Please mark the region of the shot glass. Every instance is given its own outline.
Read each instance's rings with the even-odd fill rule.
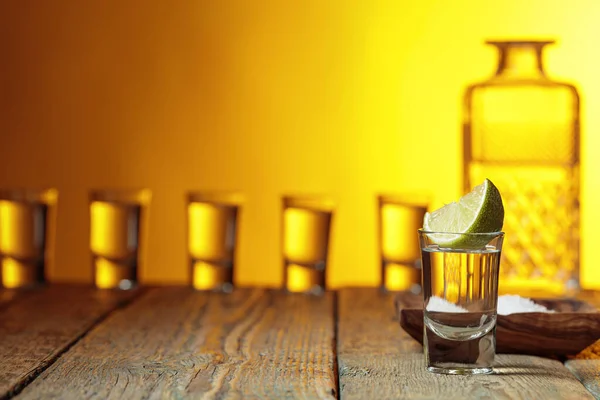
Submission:
[[[195,290],[209,291],[231,292],[234,286],[234,276],[235,254],[237,239],[238,216],[242,200],[240,194],[230,193],[206,193],[196,192],[188,194],[187,203],[188,238],[188,254],[190,266],[190,275],[191,285]]]
[[[282,219],[282,247],[284,275],[284,287],[286,291],[294,293],[303,293],[321,295],[327,289],[326,276],[326,271],[330,232],[334,206],[331,200],[320,197],[293,197],[287,196],[283,198]]]
[[[427,200],[424,196],[394,195],[379,195],[378,200],[379,232],[379,243],[381,274],[380,288],[385,291],[409,291],[416,294],[421,293],[421,267],[420,248],[415,238],[415,232],[422,226],[424,217],[428,207]]]
[[[53,228],[55,217],[55,209],[58,193],[54,188],[44,190],[6,190],[0,191],[0,260],[1,266],[0,275],[2,286],[6,288],[22,288],[35,286],[44,283],[46,279],[46,269],[50,256],[50,248],[48,244]]]
[[[141,190],[99,190],[90,192],[90,245],[94,274],[94,283],[98,289],[117,289],[128,290],[138,285],[138,274],[140,258],[140,243],[142,236],[141,232],[145,221],[145,214],[151,198],[151,192],[146,189]]]
[[[424,305],[424,350],[426,367],[430,372],[449,374],[486,374],[492,372],[496,346],[496,324],[499,268],[504,232],[464,234],[419,231],[422,261]]]

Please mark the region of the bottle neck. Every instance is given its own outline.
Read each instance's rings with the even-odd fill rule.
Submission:
[[[542,60],[542,47],[533,45],[527,46],[512,46],[508,45],[499,47],[499,62],[496,76],[499,77],[529,79],[541,78],[545,77]]]

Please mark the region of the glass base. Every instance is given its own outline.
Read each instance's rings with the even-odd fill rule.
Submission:
[[[325,262],[322,261],[311,264],[303,264],[286,261],[284,266],[285,270],[285,290],[290,293],[301,293],[320,296],[326,291],[326,275]]]
[[[312,296],[322,296],[326,291],[324,287],[317,285],[315,285],[305,290],[300,291],[296,291],[288,289],[285,290],[286,293],[295,294],[300,294]]]
[[[224,293],[232,293],[234,288],[233,284],[227,282],[225,283],[220,284],[210,287],[211,288],[194,287],[194,290],[198,292],[203,292]]]
[[[388,292],[409,291],[415,294],[420,294],[422,289],[421,286],[421,269],[416,267],[420,265],[420,261],[406,262],[387,260],[383,259],[382,262],[382,285],[384,290]]]
[[[10,257],[2,257],[0,260],[0,287],[3,287],[7,289],[23,289],[34,288],[43,285],[45,282],[44,269],[44,263],[43,259],[37,260],[21,260]]]
[[[493,373],[493,367],[470,367],[448,366],[447,367],[441,366],[428,366],[427,369],[429,372],[441,374],[456,375],[472,375],[489,374]]]
[[[191,259],[191,284],[194,289],[198,291],[204,291],[228,293],[232,292],[234,287],[233,280],[233,262],[229,261],[215,262],[196,259]]]
[[[123,261],[119,260],[112,260],[96,256],[93,261],[94,263],[94,280],[95,286],[99,289],[105,289],[128,290],[134,289],[138,285],[137,276],[137,268],[135,261],[127,260]]]
[[[493,372],[493,366],[495,355],[496,342],[495,337],[495,326],[487,332],[479,330],[475,331],[471,328],[456,326],[457,325],[465,326],[464,319],[473,320],[481,313],[472,313],[475,316],[470,316],[470,313],[427,313],[434,318],[430,320],[425,316],[424,339],[423,345],[426,369],[434,373],[454,375],[468,375],[489,374]],[[459,340],[453,340],[439,336],[428,325],[432,324],[436,321],[435,327],[445,334],[468,334],[483,334],[473,339]],[[444,325],[439,314],[452,314]],[[456,321],[461,317],[460,324]],[[451,319],[454,323],[450,324]]]

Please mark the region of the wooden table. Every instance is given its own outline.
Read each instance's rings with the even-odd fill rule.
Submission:
[[[119,399],[226,399],[302,398],[336,399],[587,399],[600,398],[599,379],[600,363],[593,361],[569,361],[566,366],[559,361],[530,356],[498,355],[496,374],[476,377],[437,375],[425,372],[421,346],[402,330],[396,318],[391,295],[383,295],[374,289],[346,289],[317,298],[260,289],[240,289],[229,295],[196,292],[182,287],[149,288],[130,292],[97,291],[90,287],[57,285],[34,291],[20,292],[0,292],[0,398],[37,399]]]

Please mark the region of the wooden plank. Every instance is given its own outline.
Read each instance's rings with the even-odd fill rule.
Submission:
[[[334,296],[331,292],[320,298],[261,290],[237,290],[230,294],[202,293],[183,288],[163,288],[151,290],[128,308],[114,313],[79,342],[24,390],[19,398],[101,399],[108,398],[144,399],[153,398],[312,398],[334,399],[337,392],[334,353]]]
[[[16,393],[32,379],[57,359],[64,351],[111,311],[132,298],[136,294],[132,292],[107,292],[97,291],[92,286],[54,285],[21,293],[19,298],[0,311],[0,399]]]
[[[422,355],[422,347],[400,328],[394,305],[394,294],[384,294],[377,290],[369,288],[361,289],[342,289],[338,295],[338,349],[339,379],[341,398],[385,399],[392,398],[398,394],[397,387],[392,387],[391,382],[395,382],[396,369],[403,355],[417,353]]]
[[[596,359],[591,360],[570,360],[565,363],[566,367],[576,376],[587,389],[596,399],[600,399],[600,360]]]
[[[453,376],[433,374],[426,371],[421,346],[400,328],[398,321],[391,316],[394,311],[391,296],[380,295],[375,289],[344,289],[339,295],[338,354],[340,389],[341,399],[364,399],[368,398],[403,399],[559,399],[589,399],[593,398],[580,382],[558,361],[533,356],[501,355],[496,357],[495,374],[484,376]],[[416,304],[422,300],[416,296],[408,296],[403,302]]]

